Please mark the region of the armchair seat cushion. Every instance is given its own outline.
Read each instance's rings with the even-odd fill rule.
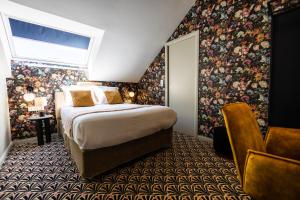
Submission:
[[[244,173],[244,179],[243,188],[245,192],[255,199],[274,200],[280,200],[284,199],[293,200],[298,200],[300,193],[300,162],[295,160],[285,158],[265,153],[249,150],[248,153]]]

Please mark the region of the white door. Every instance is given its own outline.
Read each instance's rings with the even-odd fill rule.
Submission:
[[[166,60],[167,66],[166,74],[167,78],[167,88],[166,92],[168,105],[177,112],[177,122],[174,127],[174,130],[177,131],[188,134],[196,135],[198,131],[198,56],[199,46],[198,31],[173,41],[167,43],[166,48],[167,56]]]

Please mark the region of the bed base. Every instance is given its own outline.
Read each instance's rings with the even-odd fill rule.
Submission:
[[[146,154],[163,148],[167,148],[171,147],[172,143],[172,128],[167,129],[159,131],[151,135],[124,143],[119,145],[91,150],[81,150],[75,142],[64,134],[64,140],[66,148],[70,151],[72,157],[76,164],[81,176],[85,178],[90,178],[99,175],[116,167],[120,165],[133,160],[142,156]]]

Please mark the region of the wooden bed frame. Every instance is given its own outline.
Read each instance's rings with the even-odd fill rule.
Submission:
[[[153,152],[162,148],[167,148],[171,147],[172,143],[172,127],[168,129],[157,132],[145,137],[134,140],[114,146],[101,148],[97,149],[89,150],[80,149],[73,139],[69,138],[64,132],[60,115],[60,110],[63,104],[64,100],[64,96],[62,92],[55,92],[55,106],[58,131],[63,137],[66,148],[68,149],[72,157],[76,164],[81,176],[88,178],[95,176],[112,169],[122,164],[140,157],[148,153]]]

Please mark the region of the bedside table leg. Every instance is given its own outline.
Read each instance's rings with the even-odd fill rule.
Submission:
[[[42,120],[40,120],[36,122],[37,135],[38,143],[39,146],[44,144],[43,135],[43,125]]]
[[[46,139],[46,143],[50,143],[51,142],[51,138],[50,123],[50,119],[46,119],[44,120],[45,126],[45,131]]]

